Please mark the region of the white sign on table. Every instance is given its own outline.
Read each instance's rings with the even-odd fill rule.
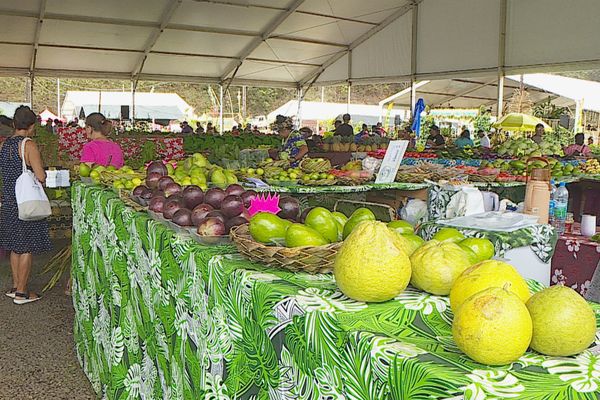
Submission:
[[[379,171],[377,175],[375,183],[391,183],[395,181],[396,175],[397,172],[409,143],[407,140],[393,140],[395,141],[390,141]]]

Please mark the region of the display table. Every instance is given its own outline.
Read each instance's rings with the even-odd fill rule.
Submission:
[[[530,227],[524,228],[511,232],[502,232],[474,229],[456,228],[467,237],[481,237],[489,239],[495,246],[495,256],[513,265],[523,277],[535,280],[545,285],[550,285],[551,279],[551,261],[558,238],[555,230],[549,225],[537,225]],[[430,240],[439,229],[449,226],[435,221],[428,221],[418,226],[417,233],[426,240]]]
[[[470,400],[490,398],[542,399],[594,399],[600,384],[598,360],[588,351],[575,358],[552,358],[529,353],[512,365],[494,368],[475,363],[459,352],[453,343],[450,327],[452,316],[447,299],[408,289],[394,300],[378,304],[367,304],[350,300],[337,291],[332,275],[294,274],[254,264],[235,254],[232,247],[204,247],[129,208],[113,192],[77,183],[73,189],[74,228],[73,241],[73,298],[75,310],[74,337],[80,363],[98,395],[108,399],[389,399],[462,398]]]
[[[576,234],[569,234],[560,236],[552,259],[551,284],[562,284],[570,287],[576,290],[583,295],[589,287],[594,273],[600,261],[600,243],[590,241],[589,238]],[[579,232],[578,227],[573,230]]]

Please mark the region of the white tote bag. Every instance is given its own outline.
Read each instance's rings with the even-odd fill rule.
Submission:
[[[18,206],[19,219],[25,221],[34,221],[43,219],[51,215],[51,207],[47,196],[41,184],[32,171],[28,170],[25,160],[25,145],[29,138],[25,138],[21,142],[22,173],[16,181],[15,190],[17,206]]]

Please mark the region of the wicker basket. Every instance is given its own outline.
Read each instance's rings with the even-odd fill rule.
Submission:
[[[496,181],[497,175],[487,175],[473,174],[469,174],[468,177],[470,182],[483,182],[490,183]]]
[[[307,186],[331,186],[336,184],[337,183],[337,179],[317,179],[319,180],[315,180],[301,181],[302,185]]]
[[[287,247],[269,246],[255,241],[249,233],[249,225],[246,224],[232,229],[230,233],[231,238],[240,253],[253,261],[260,262],[275,268],[284,269],[294,272],[306,272],[311,274],[332,272],[333,267],[333,263],[338,250],[342,243],[340,242],[322,246],[312,246],[288,248]]]
[[[360,178],[353,178],[342,176],[341,177],[337,177],[337,180],[339,184],[347,186],[363,185],[371,181],[372,181],[372,177]]]
[[[416,173],[398,172],[396,176],[396,182],[411,183],[422,183],[426,180],[431,178],[431,174],[421,173]]]
[[[311,173],[320,173],[329,171],[332,168],[330,160],[324,159],[320,162],[315,159],[305,158],[298,165],[304,172]]]

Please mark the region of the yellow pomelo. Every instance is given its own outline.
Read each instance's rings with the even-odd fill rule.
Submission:
[[[532,334],[532,321],[526,306],[517,295],[503,288],[493,287],[477,293],[466,300],[458,310],[453,320],[452,329],[453,338],[458,347],[474,361],[488,365],[504,365],[515,361],[523,355],[531,342]]]
[[[526,304],[533,322],[533,338],[531,344],[531,348],[543,354],[551,356],[570,356],[581,352],[590,346],[595,339],[596,329],[596,319],[594,311],[586,301],[573,289],[563,286],[552,286],[533,295]]]
[[[450,304],[453,311],[456,312],[460,305],[468,298],[474,294],[491,287],[505,287],[510,291],[515,293],[525,304],[531,295],[526,282],[513,266],[502,261],[488,260],[474,265],[463,272],[457,279],[452,287],[450,294]],[[506,287],[507,283],[510,286]]]
[[[363,221],[356,226],[345,240],[338,252],[334,264],[334,275],[338,286],[345,295],[358,301],[375,302],[381,302],[389,300],[395,297],[407,287],[411,274],[411,267],[409,258],[402,248],[404,244],[384,223],[375,221]]]
[[[449,241],[442,242],[435,240],[431,240],[416,250],[410,257],[412,268],[412,275],[410,283],[417,288],[436,295],[448,295],[455,281],[462,272],[473,264],[465,251],[456,244]]]

